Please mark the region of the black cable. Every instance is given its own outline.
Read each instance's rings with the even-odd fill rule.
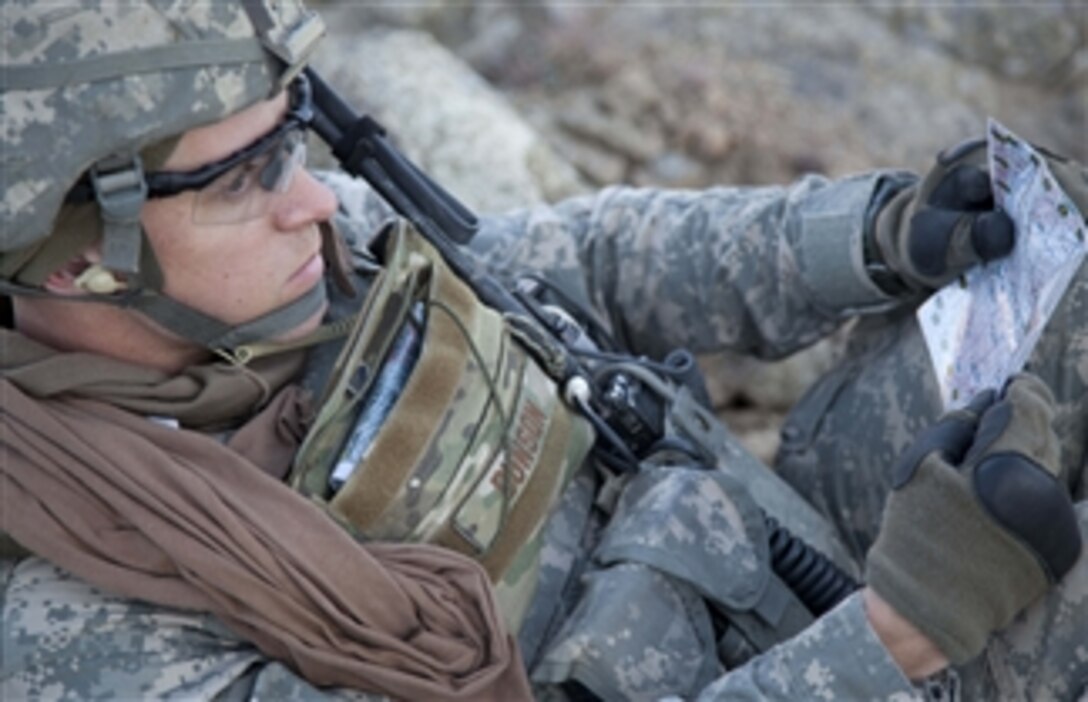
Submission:
[[[622,460],[625,465],[619,466],[629,471],[637,469],[640,460],[630,449],[627,444],[601,416],[591,407],[586,399],[581,397],[574,397],[575,401],[583,416],[591,423],[598,434],[599,438],[604,438],[612,449],[618,454],[618,459]]]
[[[575,348],[571,349],[571,353],[577,356],[593,360],[617,363],[631,363],[639,365],[653,371],[675,378],[680,377],[685,371],[676,367],[642,357],[634,357],[626,354]]]
[[[861,586],[856,581],[821,553],[792,533],[771,516],[763,515],[770,535],[770,548],[772,569],[806,606],[814,616],[819,616],[828,611]]]
[[[697,463],[702,461],[701,454],[689,440],[676,436],[663,437],[650,446],[647,453],[650,455],[663,451],[675,451],[686,455]]]

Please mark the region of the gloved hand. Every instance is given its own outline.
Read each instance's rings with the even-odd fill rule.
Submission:
[[[885,283],[882,287],[904,287],[915,292],[933,290],[941,287],[975,264],[1000,258],[1010,253],[1015,245],[1014,222],[1003,212],[995,209],[988,171],[986,140],[978,139],[961,144],[938,155],[936,164],[923,179],[899,191],[881,208],[875,219],[870,246],[870,254],[897,276],[899,285]]]
[[[1081,551],[1080,535],[1069,491],[1060,477],[1060,444],[1051,424],[1055,409],[1049,389],[1036,377],[1022,373],[1011,380],[1000,398],[992,390],[977,396],[967,408],[949,413],[922,433],[897,463],[880,533],[867,558],[867,584],[933,642],[952,663],[963,663],[981,653],[991,632],[1004,628],[1017,614],[1072,568]]]

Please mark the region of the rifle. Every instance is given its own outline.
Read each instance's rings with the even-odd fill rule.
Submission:
[[[365,179],[396,211],[410,221],[484,303],[503,313],[528,342],[525,346],[557,384],[565,401],[593,425],[598,436],[593,456],[619,473],[636,470],[642,458],[660,450],[679,452],[698,465],[714,466],[722,442],[714,430],[721,427],[709,409],[701,378],[691,354],[681,348],[669,354],[662,363],[598,351],[568,312],[540,303],[547,282],[529,276],[512,293],[463,250],[477,232],[480,220],[472,212],[391,145],[385,129],[370,116],[357,114],[310,66],[303,72],[313,92],[314,113],[309,126],[328,146],[346,173]],[[793,535],[776,520],[764,513],[770,536],[771,566],[815,616],[827,611],[859,586],[852,578],[828,558]],[[599,361],[599,368],[591,368],[586,359]],[[752,474],[751,481],[758,483],[762,476]]]

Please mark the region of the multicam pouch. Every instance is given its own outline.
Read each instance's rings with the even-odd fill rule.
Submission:
[[[386,235],[384,269],[364,303],[361,314],[336,363],[315,420],[293,466],[292,485],[320,503],[364,539],[391,541],[422,541],[444,546],[478,559],[497,585],[497,594],[508,623],[516,627],[535,589],[540,530],[563,487],[585,456],[593,440],[591,428],[563,405],[555,385],[512,334],[502,314],[483,305],[426,241],[405,222],[397,222]],[[425,323],[418,357],[391,410],[344,484],[334,493],[328,479],[350,441],[361,407],[404,325],[413,323],[413,312],[423,306]]]

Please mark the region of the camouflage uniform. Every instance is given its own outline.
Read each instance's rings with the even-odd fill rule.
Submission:
[[[507,218],[517,244],[500,248],[503,270],[538,261],[558,262],[570,286],[584,285],[595,305],[631,347],[656,355],[679,343],[699,351],[730,347],[771,359],[788,354],[832,330],[849,312],[831,302],[849,299],[853,308],[884,309],[888,302],[878,293],[867,302],[840,281],[833,291],[821,290],[826,272],[806,271],[805,236],[825,235],[827,247],[844,261],[840,276],[852,275],[847,241],[858,226],[874,182],[871,176],[829,185],[810,178],[788,189],[722,190],[686,195],[614,189],[591,201],[561,205],[555,210]],[[789,415],[775,468],[833,523],[859,563],[876,536],[895,458],[940,413],[939,392],[911,305],[862,316],[851,335],[846,359],[817,383]],[[970,699],[1074,699],[1088,692],[1088,564],[1083,557],[1061,585],[995,638],[984,656],[938,680],[946,693]],[[848,679],[876,655],[864,645],[866,624],[848,621],[858,605],[849,603],[808,631],[704,691],[705,698],[728,698],[746,688],[773,697],[844,699],[881,696]],[[1088,263],[1084,263],[1053,316],[1028,364],[1054,391],[1059,407],[1058,431],[1063,440],[1063,467],[1077,501],[1082,532],[1088,530],[1084,474],[1088,463]],[[686,256],[689,251],[707,251],[705,256]],[[837,661],[851,661],[850,671]]]
[[[879,174],[835,182],[810,177],[789,188],[715,189],[697,193],[611,189],[594,196],[487,219],[474,245],[495,270],[506,273],[527,267],[542,270],[572,294],[592,304],[623,344],[655,358],[681,344],[697,352],[729,347],[767,358],[782,357],[828,334],[856,312],[896,307],[866,279],[860,264],[860,233]],[[4,599],[0,693],[15,698],[37,694],[83,698],[97,694],[247,697],[346,695],[351,693],[314,690],[204,617],[154,608],[101,594],[37,559],[26,559],[10,573]],[[704,688],[703,699],[919,699],[932,689],[968,697],[1072,698],[1083,693],[1088,671],[1083,632],[1088,631],[1088,565],[1083,557],[1063,583],[1001,634],[979,660],[916,688],[908,683],[870,629],[857,594],[798,635]],[[886,470],[916,430],[936,416],[933,381],[908,310],[893,311],[863,320],[847,363],[813,389],[787,423],[780,466],[833,522],[859,560],[872,538],[887,485]],[[567,611],[610,571],[589,556],[606,535],[587,505],[595,488],[592,472],[579,474],[550,522],[537,609]],[[1084,269],[1041,343],[1033,367],[1051,384],[1062,403],[1068,467],[1079,475],[1084,466],[1086,352],[1085,331],[1073,323],[1086,318]],[[640,698],[662,689],[692,695],[691,684],[722,672],[705,666],[705,642],[684,633],[650,629],[659,645],[623,651],[627,665],[616,672],[625,698]],[[347,229],[364,238],[389,211],[364,186],[337,178]],[[567,645],[572,665],[595,654],[555,629],[555,617],[530,615],[525,630],[551,640],[552,658],[526,653],[535,674],[543,663],[555,665]],[[693,607],[702,606],[687,585],[623,563],[627,580],[642,580]],[[628,621],[605,640],[622,650],[631,633],[654,625],[636,606],[628,608]],[[1088,530],[1088,509],[1080,505],[1081,530]]]

